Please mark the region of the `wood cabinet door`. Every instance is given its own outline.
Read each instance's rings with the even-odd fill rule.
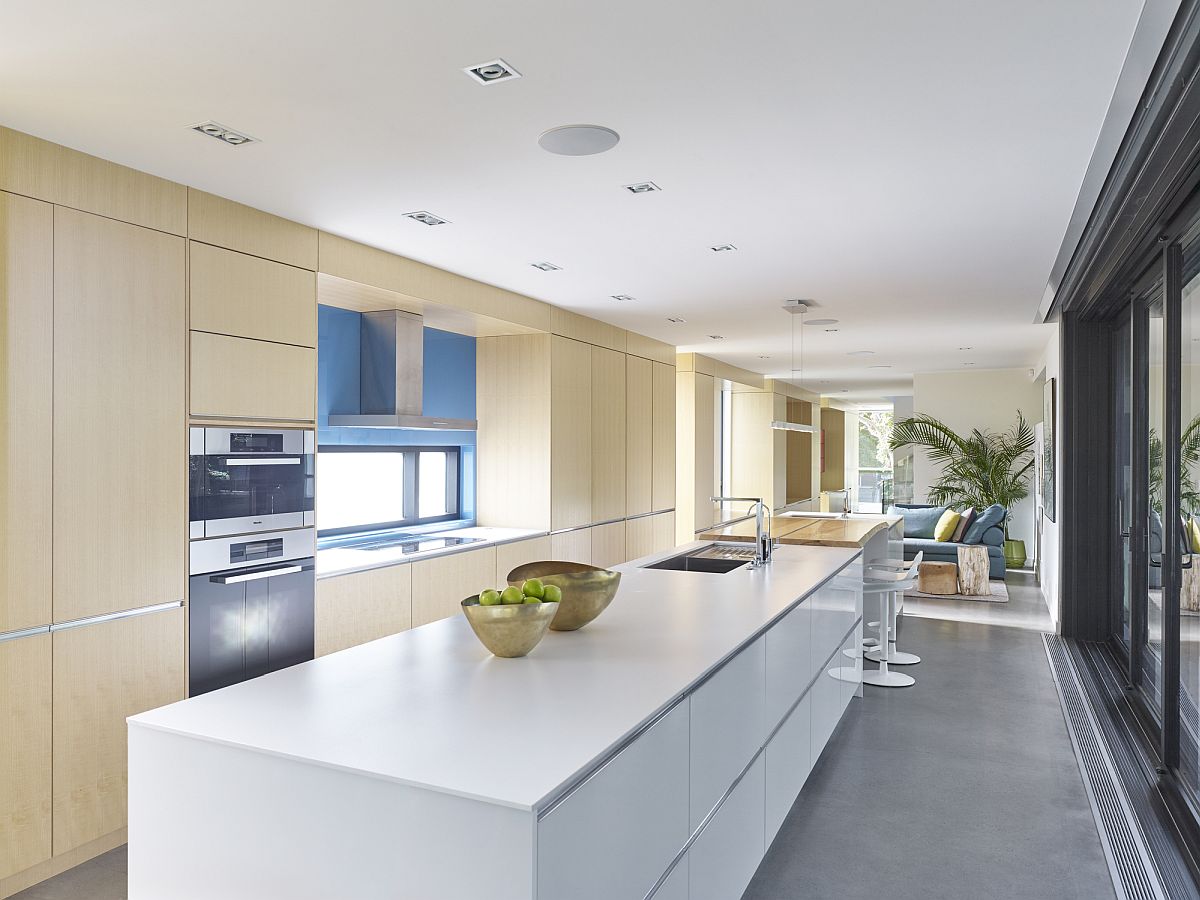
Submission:
[[[193,416],[308,422],[314,421],[316,413],[316,349],[193,331],[191,335],[191,366],[190,409]]]
[[[626,355],[617,351],[593,346],[591,350],[591,453],[591,510],[592,521],[601,522],[624,517],[626,512]]]
[[[591,346],[568,338],[554,335],[551,342],[551,528],[558,529],[591,524],[594,520],[592,513],[592,387]]]
[[[58,622],[181,599],[184,593],[186,529],[187,452],[184,403],[185,275],[184,242],[181,238],[57,206],[54,211],[53,616]]]
[[[591,565],[609,568],[627,561],[627,522],[621,521],[598,526],[588,529],[591,535]]]
[[[553,559],[551,539],[548,535],[496,546],[496,569],[495,588],[500,589],[507,584],[507,574],[517,567],[528,563]]]
[[[321,656],[410,629],[412,621],[411,592],[411,566],[398,565],[321,579],[316,582],[315,607],[315,654]]]
[[[654,417],[653,408],[654,392],[653,363],[649,360],[634,356],[626,356],[626,514],[630,516],[651,512],[653,508],[653,449]]]
[[[51,857],[51,762],[52,758],[51,667],[51,636],[44,632],[37,635],[0,642],[0,715],[4,736],[0,743],[0,852],[0,881]]]
[[[0,632],[14,631],[51,622],[52,529],[51,448],[53,435],[53,208],[49,203],[0,192]]]
[[[54,854],[59,855],[119,829],[127,824],[127,717],[182,699],[185,695],[184,660],[184,610],[177,608],[55,631],[53,635],[53,750]]]
[[[416,627],[461,613],[461,601],[493,585],[496,572],[496,547],[487,547],[412,563],[412,626]]]
[[[652,506],[655,511],[673,509],[675,505],[676,473],[675,445],[676,441],[676,372],[674,366],[653,362],[653,457],[652,480]]]
[[[551,555],[553,560],[575,562],[592,565],[592,528],[583,528],[557,534],[551,535]]]

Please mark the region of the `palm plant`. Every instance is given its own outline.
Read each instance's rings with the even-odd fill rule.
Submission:
[[[1180,449],[1180,503],[1183,510],[1191,515],[1200,509],[1200,492],[1194,474],[1200,464],[1200,415],[1191,420],[1181,436]],[[1149,472],[1149,500],[1151,508],[1161,515],[1164,466],[1164,449],[1162,440],[1156,430],[1151,427],[1149,435],[1148,462]]]
[[[923,447],[931,461],[942,466],[938,479],[929,489],[929,502],[941,506],[984,508],[993,504],[1003,505],[1008,512],[1029,493],[1028,479],[1034,463],[1032,451],[1035,443],[1035,431],[1018,410],[1018,420],[1009,431],[1001,433],[975,429],[966,437],[960,436],[944,423],[932,416],[919,414],[894,423],[890,445],[893,450],[910,445]],[[1005,537],[1008,538],[1008,514],[1004,520]]]

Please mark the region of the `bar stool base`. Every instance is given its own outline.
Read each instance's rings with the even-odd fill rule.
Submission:
[[[828,670],[828,674],[836,680],[858,684],[863,681],[857,668],[852,666],[836,667]]]
[[[915,678],[901,673],[872,670],[862,672],[862,684],[892,688],[908,687],[915,684]]]
[[[891,665],[915,665],[921,663],[921,657],[915,654],[899,651],[893,648],[891,648],[886,661]],[[867,659],[874,662],[882,662],[883,660],[881,652],[877,650],[873,651],[869,651],[863,658]]]

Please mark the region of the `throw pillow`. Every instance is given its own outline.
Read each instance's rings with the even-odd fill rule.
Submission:
[[[976,511],[972,508],[968,508],[961,516],[959,523],[951,540],[955,543],[961,543],[965,534],[976,517]]]
[[[972,525],[964,535],[962,543],[969,544],[977,544],[982,542],[984,533],[993,527],[998,526],[1002,523],[1007,512],[1004,506],[997,504],[993,504],[980,512]]]
[[[933,539],[936,526],[946,507],[920,507],[916,508],[898,507],[892,506],[888,511],[890,515],[901,515],[904,520],[904,537],[910,538]]]
[[[934,532],[934,537],[937,542],[949,542],[953,537],[956,529],[961,519],[960,514],[951,509],[947,509],[943,513],[938,522]]]
[[[1194,554],[1200,554],[1200,522],[1195,518],[1190,518],[1188,528],[1191,547],[1190,552]]]

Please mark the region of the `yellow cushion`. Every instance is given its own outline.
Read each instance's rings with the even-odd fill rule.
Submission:
[[[934,531],[935,540],[941,542],[948,542],[952,538],[957,527],[961,519],[961,515],[957,512],[951,509],[947,509],[939,519]]]
[[[1200,554],[1200,523],[1194,518],[1190,518],[1188,529],[1192,553]]]

